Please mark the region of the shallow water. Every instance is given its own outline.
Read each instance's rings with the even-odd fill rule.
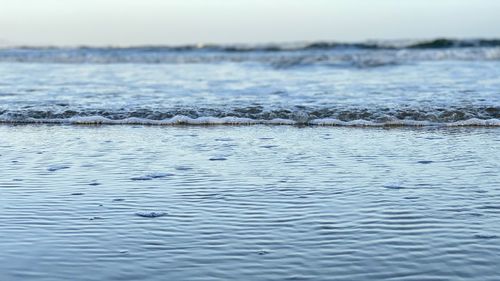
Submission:
[[[393,129],[272,126],[221,126],[203,127],[2,125],[0,131],[0,280],[351,280],[498,280],[500,257],[500,187],[499,183],[500,133],[498,128],[399,128]]]
[[[500,164],[500,40],[455,40],[372,42],[348,44],[317,42],[306,44],[108,48],[0,47],[0,154],[0,280],[404,280],[498,280],[500,259]],[[81,124],[122,124],[118,126],[86,126]]]
[[[370,44],[328,44],[320,42],[302,46],[211,46],[108,48],[0,48],[0,123],[90,123],[166,125],[185,124],[283,124],[353,126],[500,126],[500,40],[409,42],[401,47],[393,42]]]

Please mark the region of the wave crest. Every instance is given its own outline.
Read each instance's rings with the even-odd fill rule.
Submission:
[[[256,62],[270,65],[279,68],[285,68],[294,66],[317,65],[343,67],[368,67],[394,65],[417,61],[454,60],[500,60],[500,39],[459,40],[451,39],[438,39],[425,41],[379,41],[360,43],[317,42],[307,43],[256,45],[208,45],[116,47],[9,47],[0,48],[0,62],[55,63],[93,63],[102,64],[125,63],[168,64],[229,62],[233,63],[248,62]]]
[[[135,124],[158,125],[243,125],[264,124],[287,125],[316,125],[339,126],[434,126],[438,125],[451,126],[500,126],[500,107],[487,106],[483,107],[451,107],[443,108],[439,107],[423,108],[410,107],[390,108],[322,108],[294,107],[269,110],[259,106],[226,109],[210,108],[181,108],[160,110],[156,109],[116,110],[80,110],[57,107],[49,109],[25,110],[0,110],[0,123],[45,123],[68,124]]]

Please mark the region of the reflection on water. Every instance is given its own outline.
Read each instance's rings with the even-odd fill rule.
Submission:
[[[257,126],[247,127],[37,126],[0,126],[0,280],[361,280],[498,280],[500,240],[499,132],[497,128],[413,129],[306,128]]]

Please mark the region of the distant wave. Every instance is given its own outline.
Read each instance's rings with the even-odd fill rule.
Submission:
[[[264,124],[287,125],[314,125],[337,126],[496,126],[500,126],[500,107],[456,107],[442,108],[438,107],[426,108],[403,107],[395,109],[387,108],[312,108],[298,107],[267,110],[258,106],[240,108],[225,109],[207,108],[181,108],[166,110],[151,110],[147,109],[129,110],[80,110],[59,108],[47,109],[0,110],[0,122],[9,124],[26,123],[86,124],[134,124],[157,125],[241,125]]]
[[[162,45],[149,45],[125,47],[117,47],[113,46],[107,47],[94,47],[90,46],[68,47],[45,46],[40,47],[24,46],[10,46],[6,45],[3,49],[35,50],[83,50],[108,51],[126,51],[141,52],[145,53],[150,52],[175,52],[198,51],[240,52],[269,52],[313,50],[364,49],[380,49],[384,50],[389,49],[432,49],[455,48],[471,48],[494,47],[500,47],[500,39],[455,39],[440,38],[429,40],[385,40],[361,42],[354,43],[321,41],[313,42],[308,42],[269,44],[203,44],[174,46]]]
[[[54,47],[8,47],[0,48],[0,62],[55,63],[91,63],[106,64],[113,63],[180,64],[184,63],[255,62],[266,64],[276,68],[287,68],[301,66],[316,65],[342,67],[372,67],[396,65],[416,61],[457,60],[500,60],[500,39],[457,40],[447,39],[438,39],[426,41],[382,41],[359,43],[316,42],[310,43],[255,45],[203,45],[167,46],[109,47],[76,47],[72,48]]]

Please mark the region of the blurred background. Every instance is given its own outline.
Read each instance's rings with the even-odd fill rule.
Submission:
[[[424,39],[440,37],[461,38],[483,38],[500,37],[500,0],[367,0],[363,1],[341,0],[199,0],[10,0],[0,0],[0,45],[108,45],[119,46],[142,45],[174,45],[204,43],[258,43],[326,40],[331,41],[362,41],[372,39]]]

